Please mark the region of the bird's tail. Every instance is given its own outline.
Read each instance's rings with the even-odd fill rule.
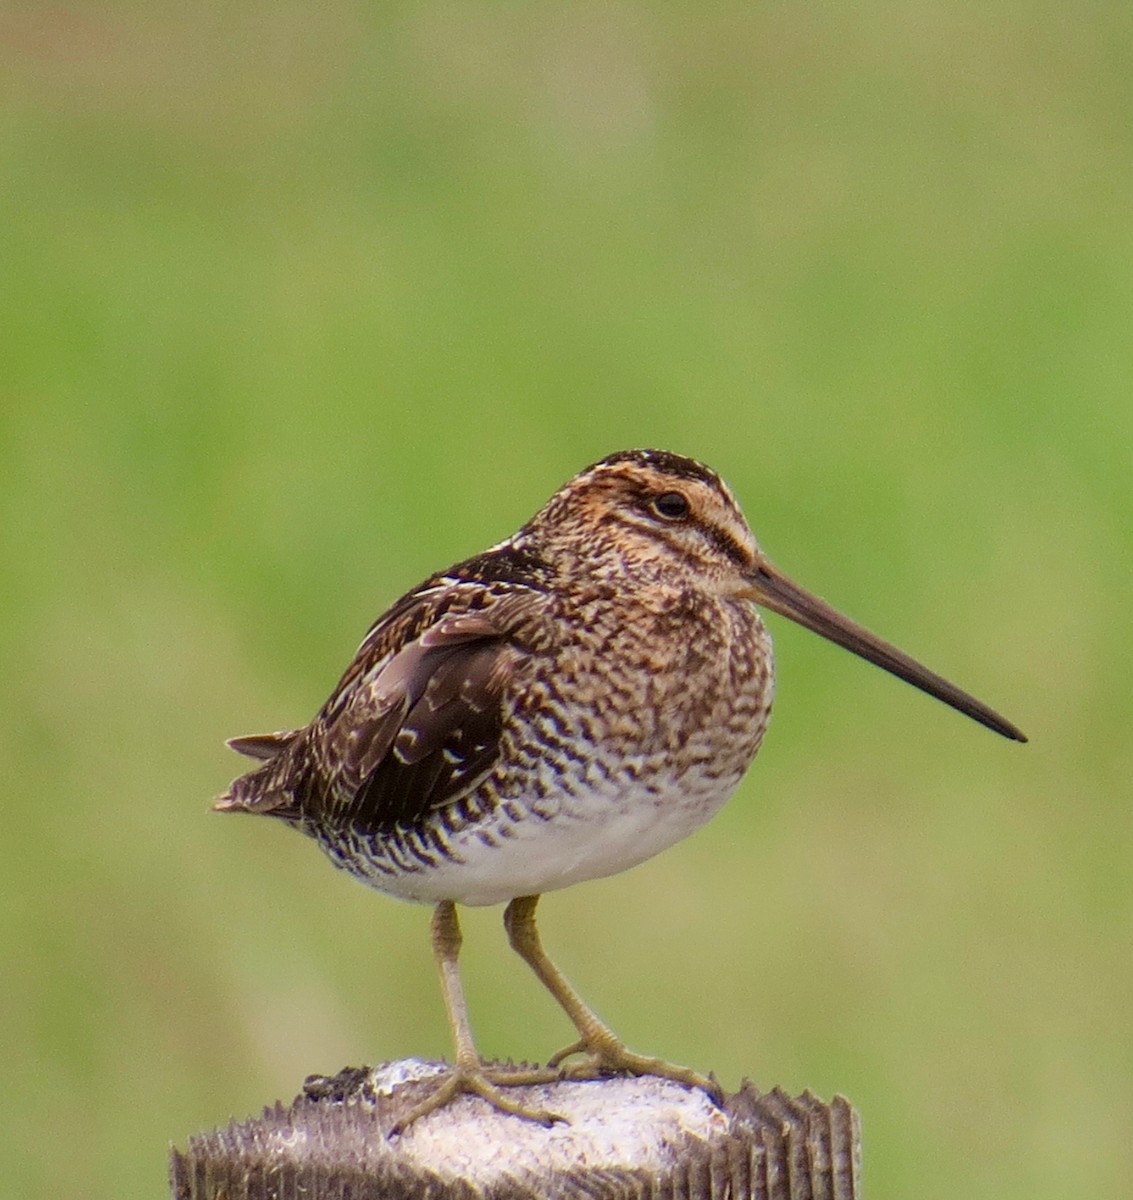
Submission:
[[[245,756],[259,761],[262,765],[235,779],[228,789],[213,801],[213,811],[237,811],[284,816],[293,803],[291,797],[277,786],[280,772],[274,769],[278,757],[291,746],[300,731],[290,730],[266,734],[237,737],[228,740],[227,745]]]

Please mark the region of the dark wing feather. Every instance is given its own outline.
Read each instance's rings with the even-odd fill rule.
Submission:
[[[418,700],[404,714],[391,751],[369,775],[355,798],[353,820],[365,827],[413,824],[428,812],[462,795],[495,764],[502,717],[499,699],[509,673],[505,647],[494,642],[466,644],[436,662],[435,669]]]
[[[431,810],[452,802],[467,792],[495,763],[503,719],[502,699],[519,654],[497,622],[507,616],[505,603],[500,612],[448,613],[387,660],[378,671],[360,681],[355,694],[329,732],[329,745],[341,745],[340,817],[356,829],[376,832],[413,825]]]
[[[371,629],[338,687],[316,719],[262,767],[237,781],[217,805],[378,834],[417,823],[430,811],[459,801],[490,771],[498,758],[504,718],[504,695],[525,652],[516,632],[534,613],[542,597],[534,589],[459,584],[427,589],[405,598]],[[239,748],[247,752],[260,749],[259,739],[245,739]]]

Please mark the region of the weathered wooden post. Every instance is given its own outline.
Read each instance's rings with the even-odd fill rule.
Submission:
[[[186,1150],[170,1154],[173,1200],[604,1200],[860,1200],[860,1133],[857,1113],[841,1096],[826,1105],[808,1092],[793,1100],[778,1089],[763,1094],[748,1081],[719,1108],[702,1092],[654,1077],[611,1077],[595,1081],[564,1081],[513,1090],[521,1101],[559,1113],[566,1119],[549,1128],[500,1113],[476,1097],[462,1097],[391,1138],[389,1130],[425,1094],[444,1064],[409,1059],[375,1068],[346,1069],[335,1077],[311,1077],[291,1105],[276,1104],[258,1118],[192,1137]]]

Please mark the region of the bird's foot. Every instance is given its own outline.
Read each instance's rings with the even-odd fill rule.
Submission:
[[[428,1115],[442,1108],[460,1095],[469,1094],[480,1096],[498,1111],[546,1126],[566,1119],[560,1115],[544,1109],[529,1106],[507,1096],[502,1089],[507,1087],[545,1084],[557,1081],[561,1073],[550,1068],[533,1068],[487,1065],[480,1062],[453,1065],[438,1086],[422,1101],[408,1111],[389,1130],[391,1136],[403,1133],[408,1127]]]
[[[577,1054],[583,1053],[588,1050],[588,1043],[582,1039],[578,1039],[551,1056],[547,1064],[548,1068],[557,1068],[564,1060]]]
[[[718,1105],[723,1104],[723,1091],[714,1077],[702,1075],[694,1070],[657,1058],[634,1053],[614,1036],[591,1039],[580,1039],[559,1051],[549,1060],[548,1067],[557,1068],[560,1078],[567,1080],[589,1080],[619,1073],[654,1076],[671,1080],[687,1087],[701,1089]],[[567,1064],[565,1060],[577,1054],[585,1055],[579,1061]]]

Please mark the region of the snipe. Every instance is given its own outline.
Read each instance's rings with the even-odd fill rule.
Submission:
[[[435,905],[431,937],[455,1044],[455,1067],[402,1126],[464,1092],[475,1092],[502,1110],[549,1123],[555,1114],[521,1107],[503,1090],[508,1085],[623,1071],[662,1075],[719,1095],[716,1084],[693,1071],[631,1052],[583,1002],[542,949],[534,917],[540,893],[626,870],[689,835],[722,807],[757,752],[768,720],[773,688],[772,643],[753,604],[764,605],[864,657],[1008,738],[1026,740],[1005,718],[793,584],[763,557],[729,488],[706,466],[675,454],[645,450],[616,453],[575,476],[514,537],[427,580],[399,600],[373,625],[329,699],[312,721],[299,729],[231,740],[231,746],[262,764],[236,780],[215,807],[274,816],[315,838],[334,863],[383,893]],[[458,972],[460,935],[455,906],[502,904],[509,941],[565,1010],[579,1037],[541,1070],[502,1073],[483,1065],[474,1047]]]

